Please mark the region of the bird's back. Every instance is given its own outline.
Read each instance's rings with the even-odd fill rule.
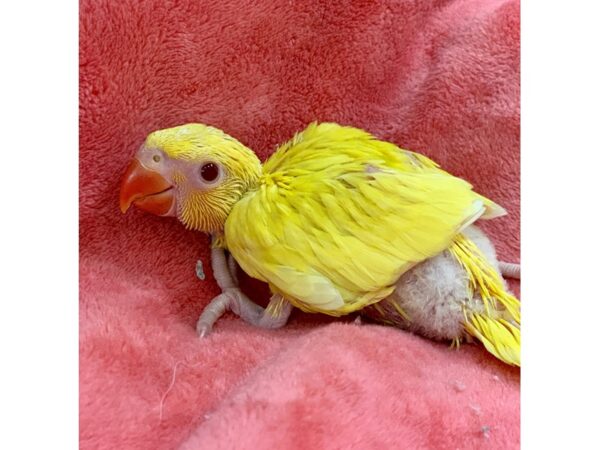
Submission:
[[[380,300],[392,292],[397,279],[410,268],[446,249],[460,230],[481,217],[494,217],[503,213],[502,208],[474,192],[468,183],[441,170],[434,162],[419,154],[400,149],[391,143],[378,140],[362,130],[328,123],[311,125],[277,150],[263,166],[263,174],[256,189],[249,192],[234,206],[224,227],[227,246],[241,266],[249,275],[269,283],[273,290],[282,294],[296,306],[306,311],[339,315],[348,313]]]

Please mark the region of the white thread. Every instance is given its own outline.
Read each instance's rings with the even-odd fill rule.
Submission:
[[[163,418],[163,412],[166,399],[168,395],[173,388],[176,380],[177,367],[180,365],[185,366],[189,368],[193,368],[201,364],[200,362],[190,366],[183,361],[177,361],[174,366],[170,384],[167,389],[162,396],[159,406],[159,423],[161,423]]]

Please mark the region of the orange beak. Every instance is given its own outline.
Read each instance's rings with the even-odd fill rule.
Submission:
[[[132,203],[137,207],[143,210],[160,216],[172,214],[175,201],[173,193],[173,186],[162,176],[157,172],[146,169],[136,157],[130,164],[125,173],[121,183],[120,194],[120,207],[122,212],[125,213]]]

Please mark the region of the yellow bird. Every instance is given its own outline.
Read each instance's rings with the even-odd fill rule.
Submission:
[[[489,239],[472,224],[479,219],[491,219],[507,213],[500,206],[473,191],[471,184],[446,172],[427,157],[379,140],[363,130],[330,123],[313,123],[278,149],[263,165],[251,150],[219,129],[200,124],[189,124],[151,133],[128,168],[121,185],[121,208],[124,213],[132,203],[144,210],[163,216],[176,216],[186,227],[213,235],[212,265],[214,275],[223,291],[205,309],[196,326],[201,335],[207,334],[221,315],[229,309],[256,326],[275,328],[285,324],[293,306],[304,311],[339,316],[360,311],[378,320],[437,339],[447,339],[456,344],[474,337],[481,341],[489,352],[508,364],[520,365],[520,301],[507,291],[500,269],[515,270],[510,265],[499,265]],[[266,310],[252,302],[237,287],[234,262],[225,258],[225,248],[248,275],[268,283],[273,295]]]

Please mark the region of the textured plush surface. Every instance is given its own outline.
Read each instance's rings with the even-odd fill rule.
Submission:
[[[194,276],[195,261],[201,257],[208,266],[208,238],[183,229],[174,219],[162,219],[133,210],[123,217],[118,208],[118,183],[128,161],[149,131],[192,121],[212,124],[235,136],[264,158],[281,142],[312,120],[330,120],[365,128],[376,135],[434,158],[450,171],[471,181],[477,190],[505,206],[511,215],[483,225],[493,238],[501,259],[519,261],[519,3],[511,0],[346,2],[308,1],[83,0],[81,4],[80,119],[80,436],[82,449],[353,448],[519,448],[519,370],[504,366],[479,347],[466,345],[458,351],[395,329],[296,313],[285,330],[258,330],[229,315],[218,323],[214,335],[203,341],[194,336],[194,324],[202,308],[218,291],[209,269],[204,283]],[[246,280],[243,287],[250,296],[264,302],[268,296],[264,285]]]

